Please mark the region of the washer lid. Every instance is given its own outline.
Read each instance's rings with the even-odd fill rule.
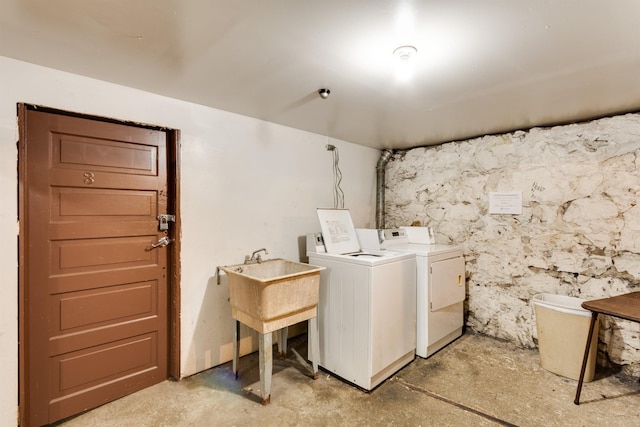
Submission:
[[[322,260],[331,260],[347,264],[353,264],[374,267],[390,263],[394,263],[399,261],[404,262],[410,262],[415,263],[415,254],[408,252],[391,251],[387,250],[379,251],[370,250],[365,252],[360,252],[352,254],[318,253],[308,252],[309,263],[315,265],[323,265]]]
[[[351,217],[348,209],[338,209],[318,208],[317,213],[320,224],[327,253],[343,254],[360,252],[361,249]]]

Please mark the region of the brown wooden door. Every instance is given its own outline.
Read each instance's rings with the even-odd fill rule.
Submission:
[[[168,377],[168,330],[167,247],[151,248],[167,232],[159,231],[157,215],[167,213],[167,136],[165,131],[29,110],[23,113],[24,159],[21,163],[27,172],[22,179],[26,220],[23,230],[25,268],[24,272],[23,331],[24,390],[21,395],[26,405],[26,425],[44,425],[81,412],[162,381]]]

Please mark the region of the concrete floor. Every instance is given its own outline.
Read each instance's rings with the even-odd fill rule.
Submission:
[[[242,358],[240,362],[240,380],[234,380],[228,363],[177,382],[167,381],[58,424],[65,427],[118,426],[187,426],[191,427],[228,426],[372,426],[383,425],[412,426],[485,426],[508,425],[531,426],[640,426],[640,383],[638,378],[597,369],[595,381],[584,384],[579,407],[573,404],[577,382],[541,369],[537,350],[516,349],[513,345],[487,337],[468,333],[428,359],[418,358],[371,392],[366,393],[322,371],[318,380],[312,380],[310,367],[295,354],[306,356],[306,336],[290,339],[288,357],[283,360],[274,357],[271,404],[265,407],[258,403],[259,375],[257,353]]]

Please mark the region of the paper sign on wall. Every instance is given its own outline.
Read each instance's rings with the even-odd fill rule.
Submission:
[[[507,192],[489,192],[489,214],[513,214],[517,215],[522,214],[522,191],[511,191]]]

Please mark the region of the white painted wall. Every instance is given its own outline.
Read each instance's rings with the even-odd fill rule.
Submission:
[[[298,260],[304,252],[302,237],[308,232],[319,231],[315,208],[333,206],[333,179],[332,154],[325,149],[328,142],[339,149],[345,200],[357,227],[369,227],[374,225],[375,187],[375,166],[380,153],[376,150],[270,123],[6,58],[0,57],[0,219],[0,234],[5,240],[0,261],[3,280],[0,304],[0,374],[0,425],[15,425],[18,375],[18,313],[17,246],[10,243],[17,232],[17,139],[16,103],[23,102],[83,113],[163,126],[181,130],[182,251],[181,314],[181,376],[187,376],[229,360],[231,352],[232,324],[226,282],[218,286],[214,277],[216,266],[241,262],[246,254],[263,247],[269,248],[269,256]]]

